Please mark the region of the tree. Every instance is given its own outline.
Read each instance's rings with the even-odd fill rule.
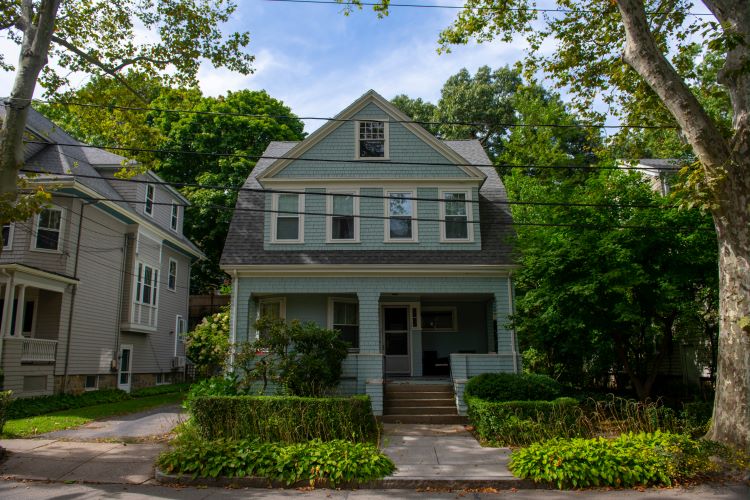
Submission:
[[[130,69],[149,75],[169,75],[162,78],[175,83],[194,84],[201,57],[218,67],[222,66],[245,74],[251,71],[252,56],[242,52],[249,42],[248,33],[222,34],[218,26],[229,19],[236,7],[231,0],[216,2],[208,0],[166,0],[158,2],[131,0],[10,0],[0,5],[0,28],[8,38],[20,45],[20,57],[15,67],[0,54],[0,68],[16,71],[13,87],[5,104],[6,112],[0,130],[0,210],[4,223],[19,216],[17,209],[18,172],[23,162],[23,137],[29,107],[39,78],[50,93],[69,83],[67,76],[76,71],[114,78],[134,93],[139,94],[122,75]],[[156,41],[142,41],[137,38],[141,27],[156,36]],[[47,64],[51,59],[56,65]]]
[[[391,101],[396,107],[406,114],[413,120],[420,123],[427,131],[434,135],[439,135],[439,127],[434,123],[436,119],[436,108],[435,104],[425,101],[420,98],[413,99],[404,94],[400,94],[393,98]]]
[[[472,40],[487,42],[496,39],[509,43],[518,34],[530,41],[529,61],[531,70],[541,69],[554,78],[559,85],[569,87],[580,109],[589,111],[595,98],[600,97],[628,121],[631,112],[648,106],[663,107],[670,122],[654,125],[676,125],[697,159],[693,179],[693,202],[701,204],[712,213],[719,247],[720,312],[719,317],[720,330],[715,405],[709,438],[750,451],[750,336],[750,211],[746,208],[750,193],[750,16],[748,0],[703,0],[711,16],[692,15],[693,2],[685,0],[615,0],[608,2],[593,0],[557,0],[558,12],[539,11],[531,0],[468,0],[454,22],[440,35],[439,43],[444,51],[454,44],[465,44]],[[708,46],[721,54],[722,66],[715,81],[727,91],[731,105],[731,129],[725,130],[690,89],[685,70],[680,64],[693,45],[694,36],[705,38]],[[551,53],[540,50],[548,39],[556,43]],[[388,1],[378,4],[379,15],[387,9]]]

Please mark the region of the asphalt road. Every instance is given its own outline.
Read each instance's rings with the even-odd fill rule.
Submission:
[[[256,489],[184,488],[142,485],[137,486],[0,481],[0,498],[18,500],[87,500],[104,498],[118,500],[164,499],[189,500],[250,498],[257,499],[397,499],[483,499],[492,500],[502,498],[517,500],[539,499],[544,500],[733,500],[750,500],[750,484],[720,485],[704,485],[687,489],[677,488],[673,489],[619,490],[608,491],[598,490],[576,491],[534,490],[502,490],[498,492],[480,493],[462,491],[450,492],[427,492],[400,490],[376,490],[342,491],[320,489],[311,491]]]

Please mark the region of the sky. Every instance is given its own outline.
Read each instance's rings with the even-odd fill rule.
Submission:
[[[255,73],[243,75],[204,63],[199,73],[200,87],[205,95],[217,96],[241,89],[264,90],[287,105],[299,116],[333,116],[369,89],[373,89],[389,99],[401,93],[436,103],[445,80],[463,67],[474,73],[482,64],[495,68],[513,64],[523,58],[525,43],[521,40],[511,43],[496,42],[453,47],[452,53],[437,55],[437,41],[440,31],[450,25],[458,11],[453,9],[431,9],[392,7],[390,15],[380,20],[368,6],[345,17],[340,5],[287,3],[262,0],[237,0],[238,8],[230,22],[223,26],[222,31],[249,31],[252,39],[247,51],[255,56]],[[9,95],[13,77],[12,73],[0,72],[0,95]],[[14,61],[18,52],[17,46],[4,39],[0,41],[0,49]],[[420,0],[429,4],[460,5],[460,0]],[[306,132],[311,132],[324,122],[307,120]]]

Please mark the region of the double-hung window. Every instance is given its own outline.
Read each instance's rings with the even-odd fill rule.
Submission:
[[[182,315],[176,315],[175,328],[176,340],[185,343],[185,334],[187,330],[186,322]]]
[[[273,198],[274,202],[273,225],[273,241],[283,243],[301,243],[304,239],[302,207],[304,207],[304,195],[295,193],[275,193]]]
[[[359,329],[358,320],[359,314],[358,307],[358,303],[356,299],[342,298],[329,298],[329,328],[340,331],[340,339],[348,343],[350,349],[359,349]]]
[[[261,298],[258,302],[257,320],[284,320],[286,317],[286,299],[283,297],[274,297],[272,298]],[[257,338],[264,338],[267,333],[265,330],[257,330]]]
[[[8,250],[12,247],[13,229],[13,225],[9,223],[2,225],[2,241],[3,239],[2,248],[4,250]]]
[[[179,205],[173,201],[171,207],[171,213],[170,226],[173,231],[178,231],[179,211]]]
[[[359,220],[358,218],[359,200],[355,192],[329,192],[327,211],[329,215],[328,220],[328,242],[357,242],[359,239]]]
[[[388,148],[388,123],[384,121],[358,121],[356,124],[356,140],[357,138],[356,152],[357,158],[363,159],[364,158],[372,159],[373,158],[388,159],[389,155]]]
[[[144,206],[144,213],[148,215],[153,215],[154,200],[155,194],[155,189],[153,184],[147,184],[146,188],[146,192]]]
[[[60,249],[62,220],[62,210],[57,208],[44,208],[37,216],[37,221],[34,242],[34,249],[38,250],[57,251]]]
[[[386,241],[397,241],[412,242],[417,240],[416,221],[412,220],[415,218],[415,202],[412,198],[416,197],[414,191],[391,191],[386,193],[386,208],[388,217],[386,220]]]
[[[473,226],[471,216],[471,201],[468,192],[464,191],[442,191],[441,214],[441,236],[443,241],[471,241],[473,238]]]
[[[133,323],[150,327],[156,327],[157,298],[158,292],[158,280],[159,270],[140,262],[137,265],[135,297],[133,311]]]
[[[174,291],[176,290],[177,268],[177,264],[176,260],[170,258],[169,261],[168,279],[167,284],[169,290]]]

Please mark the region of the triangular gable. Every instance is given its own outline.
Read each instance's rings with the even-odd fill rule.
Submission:
[[[370,90],[294,147],[284,155],[285,159],[276,160],[258,177],[259,181],[276,177],[289,166],[295,163],[294,158],[301,158],[309,151],[333,134],[342,126],[359,115],[363,110],[372,109],[372,105],[376,106],[386,116],[405,128],[442,158],[441,162],[455,164],[458,169],[462,170],[465,176],[482,181],[486,176],[477,168],[471,165],[469,161],[414,122],[391,103],[374,91]],[[390,164],[388,160],[371,160],[378,162],[382,161],[384,165]],[[374,120],[379,117],[371,116]],[[347,162],[343,165],[351,165]]]

